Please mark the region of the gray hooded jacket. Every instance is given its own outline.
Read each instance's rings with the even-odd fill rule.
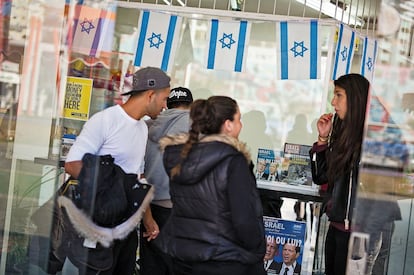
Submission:
[[[169,185],[169,179],[165,171],[162,159],[162,153],[159,147],[159,140],[166,135],[173,135],[181,133],[187,133],[190,127],[189,110],[175,109],[167,109],[158,116],[157,119],[148,121],[149,130],[148,133],[148,139],[145,157],[145,172],[144,172],[146,180],[155,187],[154,201],[161,200],[170,200]]]

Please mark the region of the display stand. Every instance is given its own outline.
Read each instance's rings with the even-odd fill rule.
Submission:
[[[258,188],[277,192],[280,196],[306,201],[322,202],[325,195],[322,191],[317,189],[303,188],[301,186],[291,185],[280,182],[273,182],[258,180],[257,183]]]

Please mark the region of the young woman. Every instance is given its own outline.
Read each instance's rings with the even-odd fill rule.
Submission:
[[[317,122],[317,128],[319,133],[318,140],[313,146],[310,152],[312,160],[312,171],[313,181],[317,184],[323,184],[328,183],[329,200],[326,207],[326,212],[330,222],[325,244],[325,275],[338,275],[345,274],[348,251],[348,243],[350,235],[352,211],[357,188],[358,173],[366,110],[370,83],[362,76],[358,74],[347,74],[334,81],[334,95],[331,103],[335,110],[335,114],[323,114]]]
[[[205,100],[195,100],[190,110],[191,128],[188,134],[168,137],[161,140],[161,147],[165,149],[163,158],[166,171],[170,178],[170,190],[173,207],[170,217],[160,234],[154,241],[161,250],[172,256],[174,273],[182,275],[188,274],[207,275],[233,274],[260,275],[265,274],[263,262],[266,247],[261,204],[256,186],[256,181],[252,169],[252,163],[248,152],[244,144],[237,140],[242,127],[239,108],[235,100],[224,96],[213,96]]]

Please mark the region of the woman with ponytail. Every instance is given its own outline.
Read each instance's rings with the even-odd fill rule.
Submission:
[[[176,136],[168,136],[159,141],[164,151],[164,165],[170,180],[170,191],[173,204],[171,215],[160,235],[154,242],[161,250],[172,257],[174,274],[181,275],[221,275],[235,274],[242,275],[264,275],[263,259],[265,252],[265,239],[261,204],[258,193],[251,158],[245,145],[237,139],[242,127],[240,110],[235,100],[225,96],[212,96],[206,100],[202,99],[194,101],[190,110],[191,128],[188,134]]]

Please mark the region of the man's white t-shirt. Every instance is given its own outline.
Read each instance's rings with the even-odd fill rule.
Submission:
[[[85,153],[90,153],[96,155],[105,155],[110,154],[115,159],[115,163],[121,167],[127,173],[141,174],[142,170],[145,151],[148,135],[148,128],[143,119],[137,120],[129,116],[120,105],[115,105],[107,108],[93,115],[84,125],[80,134],[71,148],[66,158],[66,162],[76,161],[81,160]]]

